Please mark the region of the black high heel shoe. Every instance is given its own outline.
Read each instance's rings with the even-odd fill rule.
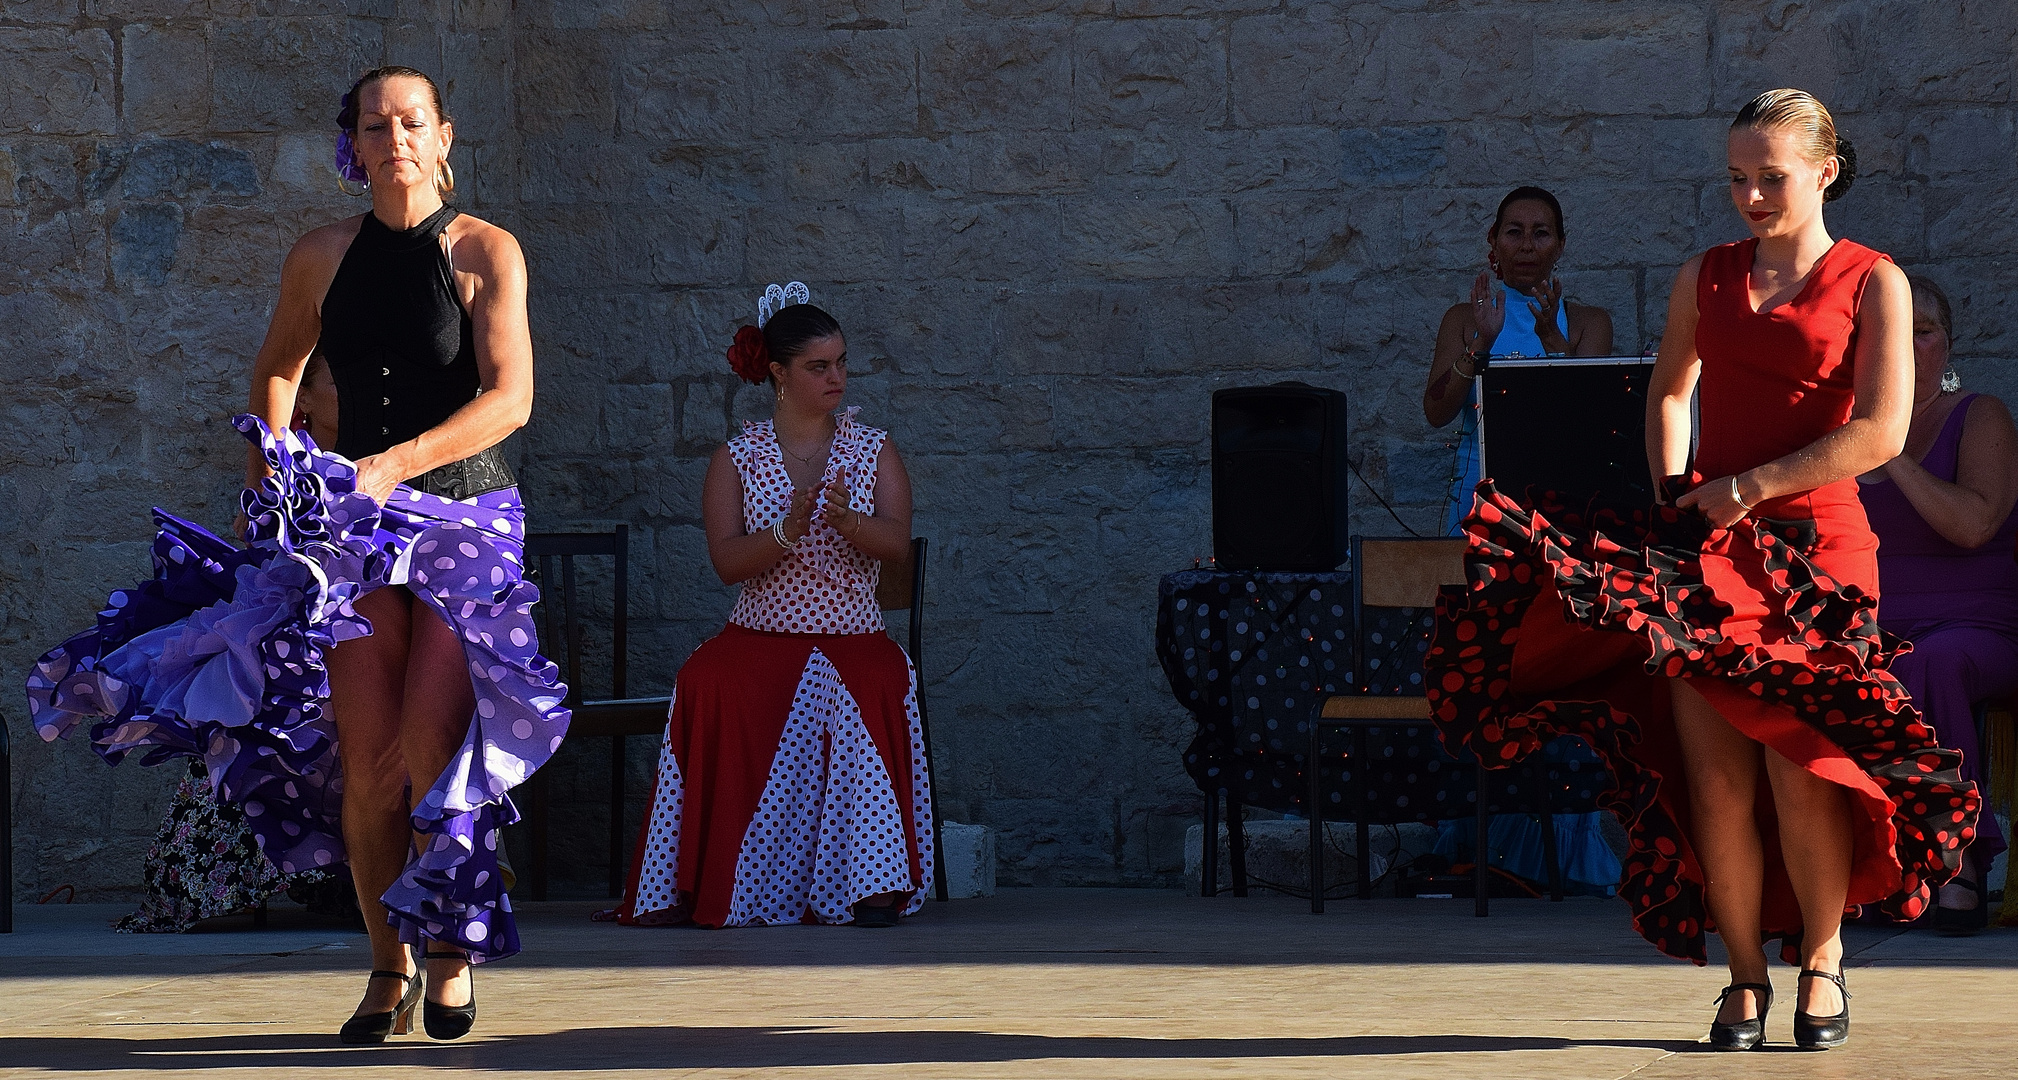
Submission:
[[[1720,993],[1715,1003],[1720,1008],[1725,999],[1734,993],[1756,990],[1760,995],[1760,1006],[1757,1017],[1730,1024],[1726,1024],[1713,1020],[1709,1036],[1710,1045],[1719,1050],[1744,1051],[1754,1049],[1763,1043],[1766,1018],[1773,1002],[1773,989],[1769,983],[1732,983]]]
[[[1804,1049],[1825,1050],[1841,1046],[1847,1041],[1850,1023],[1848,1002],[1850,998],[1843,975],[1812,969],[1803,969],[1798,977],[1827,979],[1837,985],[1844,1001],[1842,1011],[1832,1016],[1817,1016],[1797,1010],[1794,1017],[1794,1032],[1797,1046]]]
[[[472,966],[469,988],[471,999],[463,1006],[450,1006],[423,998],[423,1012],[424,1028],[429,1038],[445,1041],[460,1038],[472,1028],[477,1012],[475,998]],[[467,960],[466,954],[446,951],[424,953],[423,960],[436,959]]]
[[[1988,927],[1988,891],[1981,880],[1968,880],[1958,876],[1952,883],[1969,889],[1976,895],[1977,903],[1974,908],[1963,910],[1940,907],[1935,908],[1933,924],[1937,934],[1950,937],[1971,936]]]
[[[370,979],[389,978],[405,982],[405,991],[394,1010],[356,1015],[343,1024],[339,1033],[340,1042],[347,1044],[375,1044],[384,1042],[389,1035],[403,1035],[411,1032],[413,1010],[423,996],[423,969],[418,968],[412,975],[390,970],[372,970]]]

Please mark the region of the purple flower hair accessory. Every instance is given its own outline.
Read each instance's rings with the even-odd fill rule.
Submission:
[[[352,95],[347,91],[342,97],[338,116],[339,136],[335,146],[334,166],[340,178],[358,184],[369,184],[367,169],[358,160],[348,121],[354,123],[352,116]]]

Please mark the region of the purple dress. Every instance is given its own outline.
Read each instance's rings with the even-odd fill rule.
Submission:
[[[2013,560],[2014,538],[2018,538],[2018,510],[2008,517],[1991,542],[1968,550],[1946,540],[1927,523],[1896,484],[1888,480],[1860,485],[1861,500],[1880,543],[1878,555],[1882,593],[1879,610],[1880,627],[1911,640],[1913,650],[1895,658],[1889,670],[1904,684],[1925,719],[1935,729],[1940,745],[1962,751],[1961,776],[1983,787],[1981,752],[1973,714],[1974,704],[2018,692],[2018,560]],[[1954,407],[1921,464],[1937,479],[1954,482],[1965,418],[1976,395],[1970,395]],[[1977,836],[1970,849],[1981,873],[2007,845],[1995,816],[1986,812],[1979,819]]]
[[[402,584],[460,636],[477,702],[462,745],[412,810],[412,827],[428,839],[382,899],[404,942],[454,941],[478,963],[515,954],[520,946],[498,862],[499,829],[519,819],[508,795],[556,752],[571,720],[556,666],[538,653],[531,612],[539,591],[523,578],[524,511],[514,486],[458,502],[401,485],[383,507],[355,488],[356,466],[295,431],[269,432],[262,420],[243,414],[233,422],[263,453],[274,474],[242,496],[253,542],[243,549],[157,508],[153,579],[113,594],[94,627],[44,654],[26,680],[31,719],[39,735],[52,742],[89,718],[93,750],[115,765],[133,750],[144,750],[143,765],[185,756],[202,758],[218,798],[239,806],[264,853],[285,874],[343,861],[340,816],[342,784],[324,655],[334,645],[373,632],[353,604],[377,588]]]

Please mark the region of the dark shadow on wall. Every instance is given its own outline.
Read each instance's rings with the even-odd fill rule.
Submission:
[[[1218,1060],[1362,1057],[1622,1048],[1677,1054],[1709,1049],[1705,1045],[1682,1041],[1461,1035],[1166,1039],[1125,1037],[1010,1035],[968,1031],[840,1032],[820,1029],[761,1027],[614,1027],[572,1029],[545,1035],[507,1036],[454,1045],[405,1039],[374,1047],[341,1047],[331,1035],[261,1035],[158,1039],[31,1037],[0,1038],[0,1059],[13,1067],[61,1072],[243,1068],[303,1070],[403,1065],[499,1072],[760,1068],[947,1063],[1000,1063],[1048,1059],[1109,1060]]]

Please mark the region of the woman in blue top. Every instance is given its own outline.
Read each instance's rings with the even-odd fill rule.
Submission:
[[[1613,330],[1609,314],[1602,308],[1562,300],[1562,282],[1553,275],[1565,240],[1561,204],[1548,190],[1524,185],[1511,191],[1501,202],[1488,236],[1488,267],[1473,281],[1470,302],[1451,305],[1441,320],[1424,400],[1424,413],[1431,426],[1443,427],[1462,414],[1451,504],[1444,516],[1443,531],[1457,536],[1459,523],[1470,509],[1472,491],[1481,478],[1474,415],[1465,408],[1481,356],[1605,356],[1613,350]],[[1508,292],[1521,294],[1515,302],[1509,302]]]
[[[1425,417],[1438,428],[1461,416],[1451,490],[1440,531],[1458,536],[1481,476],[1476,416],[1468,406],[1472,382],[1486,356],[1609,355],[1614,343],[1610,315],[1602,308],[1562,300],[1563,286],[1553,271],[1564,250],[1563,212],[1555,196],[1540,187],[1524,186],[1512,190],[1500,203],[1488,237],[1488,268],[1475,277],[1469,302],[1452,305],[1442,317],[1424,400]],[[1553,817],[1566,878],[1576,892],[1609,892],[1619,879],[1621,866],[1603,836],[1598,812]],[[1492,865],[1537,882],[1548,876],[1540,821],[1511,813],[1493,818],[1487,845]],[[1441,823],[1436,852],[1450,856],[1475,850],[1475,822],[1468,819]]]

